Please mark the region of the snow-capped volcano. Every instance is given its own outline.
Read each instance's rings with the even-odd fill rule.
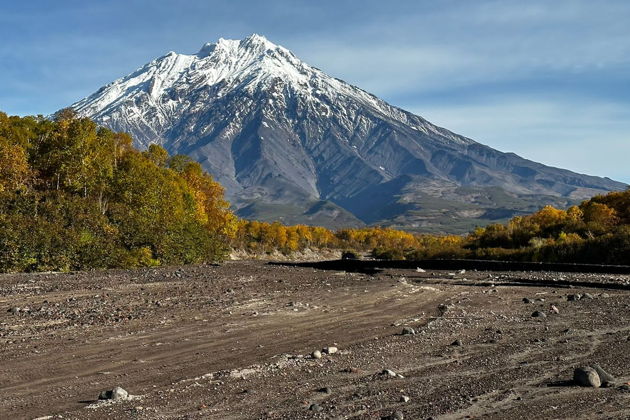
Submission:
[[[195,54],[190,55],[171,52],[149,63],[132,73],[107,85],[72,106],[78,113],[114,130],[130,132],[141,149],[152,143],[161,144],[172,153],[184,153],[197,160],[225,186],[229,197],[244,216],[295,222],[318,223],[330,226],[390,221],[420,227],[446,224],[449,218],[464,219],[477,223],[509,216],[520,211],[528,211],[543,203],[563,204],[601,192],[623,188],[624,184],[540,165],[511,154],[505,154],[438,127],[418,116],[393,106],[362,90],[330,76],[298,59],[293,53],[259,35],[253,35],[241,40],[224,40],[206,44]]]
[[[189,94],[212,88],[212,97],[204,98],[211,101],[218,100],[236,90],[252,95],[260,91],[270,91],[267,105],[274,105],[274,100],[281,104],[286,101],[286,95],[297,97],[325,116],[334,111],[330,108],[344,104],[346,98],[350,97],[360,105],[374,108],[386,116],[417,124],[419,130],[426,129],[438,132],[438,128],[413,115],[413,121],[408,121],[409,114],[389,105],[371,94],[325,74],[321,71],[302,62],[288,50],[272,43],[262,36],[255,34],[242,40],[228,40],[221,38],[218,42],[205,44],[196,55],[188,55],[171,52],[151,62],[132,73],[100,89],[94,94],[72,105],[79,114],[89,116],[100,122],[124,119],[130,127],[124,127],[135,135],[138,146],[145,147],[152,143],[164,144],[167,140],[162,137],[164,130],[181,118],[182,113],[194,112],[210,106],[209,102],[191,101]],[[452,137],[456,141],[464,139]]]

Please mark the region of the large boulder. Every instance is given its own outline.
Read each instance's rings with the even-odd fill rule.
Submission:
[[[574,382],[580,386],[589,387],[599,388],[602,383],[600,377],[595,369],[589,366],[581,367],[575,369],[574,374]]]

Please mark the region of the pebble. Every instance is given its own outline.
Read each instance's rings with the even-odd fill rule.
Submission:
[[[312,411],[319,412],[323,410],[323,408],[318,404],[315,403],[310,405],[309,410]]]
[[[322,354],[319,350],[315,350],[312,354],[312,357],[315,359],[320,359],[322,358]]]
[[[326,393],[327,394],[331,394],[332,392],[331,388],[329,387],[323,387],[318,390],[318,392]]]
[[[551,305],[551,307],[550,308],[553,313],[558,314],[559,314],[560,311],[559,310],[555,305]]]
[[[405,395],[402,395],[400,399],[400,402],[405,403],[409,402],[410,401],[410,397]]]
[[[584,367],[580,367],[574,370],[574,380],[577,384],[581,386],[599,388],[601,385],[601,381],[599,376],[596,370],[590,367],[586,366]]]
[[[579,294],[571,294],[567,296],[567,300],[570,301],[577,301],[581,299],[583,297]]]
[[[540,311],[534,311],[531,316],[534,317],[538,317],[545,318],[546,316],[546,314],[544,312]]]
[[[453,346],[462,346],[463,344],[461,340],[460,339],[456,339],[455,341],[450,344]]]
[[[390,377],[394,378],[404,379],[404,376],[389,369],[384,369],[381,373],[381,375]]]
[[[415,335],[416,333],[414,329],[410,327],[404,327],[402,331],[402,335]]]
[[[98,399],[105,400],[124,400],[128,399],[129,395],[127,391],[121,387],[117,386],[111,390],[102,391],[99,395]]]
[[[531,303],[531,300],[528,298],[524,298],[522,299],[523,303],[527,304]]]
[[[333,346],[329,346],[329,347],[324,348],[324,352],[327,354],[334,354],[338,352],[338,348]]]
[[[594,296],[592,294],[588,293],[584,293],[584,296],[583,294],[582,299],[594,299]]]

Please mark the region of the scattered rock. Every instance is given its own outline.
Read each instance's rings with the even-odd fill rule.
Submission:
[[[560,311],[559,310],[555,305],[551,305],[551,307],[550,308],[553,313],[558,314],[559,314]]]
[[[400,399],[400,402],[405,403],[409,402],[410,401],[410,397],[405,395],[402,395]]]
[[[451,343],[451,346],[462,346],[463,344],[461,340],[460,339],[456,339],[455,341]]]
[[[400,411],[396,411],[390,415],[381,417],[382,420],[404,420],[404,416],[402,412]]]
[[[571,294],[567,296],[567,300],[570,301],[577,301],[581,299],[583,297],[579,294]]]
[[[312,354],[312,358],[316,359],[320,359],[322,358],[322,354],[319,350],[315,350]]]
[[[533,317],[537,317],[544,318],[547,316],[544,312],[540,311],[534,311],[531,316]]]
[[[528,298],[524,298],[522,299],[523,303],[528,304],[533,302]]]
[[[121,387],[117,386],[111,390],[102,391],[99,395],[98,399],[103,400],[125,400],[129,398],[129,395],[127,391]]]
[[[323,409],[319,404],[315,403],[310,405],[309,410],[312,411],[319,412],[323,410]]]
[[[323,387],[319,389],[318,388],[318,392],[324,393],[327,394],[331,394],[332,392],[331,388],[329,387]]]
[[[404,335],[415,335],[416,333],[414,329],[410,327],[404,327],[401,334]]]
[[[338,348],[333,346],[328,346],[330,347],[325,347],[324,350],[325,353],[330,355],[338,352]]]
[[[394,378],[404,379],[404,376],[389,369],[384,369],[381,373],[381,375]]]
[[[594,299],[594,296],[592,294],[588,293],[584,293],[582,297],[582,299]]]
[[[599,388],[601,385],[601,381],[599,376],[596,370],[588,366],[580,367],[574,370],[574,382],[580,386],[589,387]]]
[[[609,387],[614,386],[615,379],[612,375],[607,372],[597,364],[593,364],[592,366],[593,368],[597,373],[600,379],[602,388],[603,387]]]
[[[416,270],[416,272],[423,273],[427,271],[419,267],[417,267]]]

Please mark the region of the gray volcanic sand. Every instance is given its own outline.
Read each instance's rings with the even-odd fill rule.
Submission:
[[[597,363],[623,383],[630,381],[630,291],[610,287],[628,284],[630,276],[565,273],[422,272],[388,269],[372,275],[273,265],[247,260],[215,266],[192,266],[154,269],[57,274],[13,274],[0,276],[0,418],[20,419],[62,415],[64,419],[138,418],[143,419],[379,419],[399,411],[407,419],[517,419],[552,418],[581,419],[630,418],[630,394],[618,386],[598,389],[574,386],[571,381],[575,367]],[[95,402],[100,392],[119,385],[136,397],[125,402]],[[310,354],[327,346],[336,346],[340,351],[315,360]],[[536,283],[557,279],[573,283],[573,288],[551,287]],[[567,302],[567,294],[587,293],[594,298]],[[580,282],[597,282],[601,287],[583,288]],[[414,328],[416,335],[401,335],[403,327]],[[534,311],[543,311],[547,317],[531,317]],[[396,376],[381,373],[389,368]]]

